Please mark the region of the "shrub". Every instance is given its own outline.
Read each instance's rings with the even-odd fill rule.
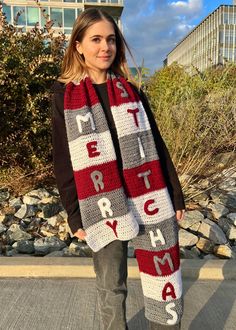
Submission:
[[[53,35],[50,22],[42,29],[38,29],[37,24],[31,31],[23,33],[21,29],[17,26],[8,24],[4,15],[0,9],[0,20],[1,24],[0,35],[0,93],[1,97],[0,102],[1,115],[0,130],[0,164],[1,168],[20,165],[22,168],[33,169],[41,167],[51,161],[51,123],[49,110],[50,96],[50,90],[52,83],[59,73],[61,61],[64,53],[66,39],[64,34]]]
[[[187,173],[192,175],[201,174],[208,168],[217,153],[234,150],[236,143],[236,115],[235,111],[236,97],[236,64],[228,64],[227,66],[214,69],[209,69],[202,73],[196,71],[196,74],[191,76],[185,71],[185,68],[174,63],[173,65],[164,68],[156,72],[147,83],[147,91],[152,108],[155,114],[158,125],[163,136],[168,146],[176,166],[181,173]]]

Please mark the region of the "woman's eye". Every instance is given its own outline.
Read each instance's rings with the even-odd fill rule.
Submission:
[[[110,38],[109,41],[111,44],[115,44],[116,40],[115,38]]]
[[[92,41],[97,43],[101,40],[99,38],[96,38],[92,39]]]

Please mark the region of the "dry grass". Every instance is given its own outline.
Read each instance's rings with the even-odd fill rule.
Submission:
[[[52,164],[48,166],[37,170],[38,171],[27,172],[23,169],[18,166],[3,170],[0,173],[0,188],[8,188],[13,196],[19,196],[24,194],[28,192],[33,189],[41,187],[49,188],[56,185],[55,180],[53,173]]]

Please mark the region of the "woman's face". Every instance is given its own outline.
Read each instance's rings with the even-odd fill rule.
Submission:
[[[88,68],[89,72],[96,73],[96,75],[104,75],[110,67],[115,59],[116,53],[116,40],[115,33],[113,25],[109,22],[105,20],[102,20],[96,23],[95,23],[87,29],[83,38],[81,42],[76,41],[76,48],[78,52],[84,56],[85,62]]]

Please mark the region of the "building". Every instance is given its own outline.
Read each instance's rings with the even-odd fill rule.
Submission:
[[[192,66],[196,67],[201,71],[202,71],[210,67],[215,67],[219,65],[223,65],[227,62],[232,62],[236,63],[236,0],[234,0],[233,5],[221,5],[213,12],[209,15],[184,38],[175,47],[167,56],[164,62],[164,65],[169,65],[174,62],[176,62],[187,67],[191,71]]]
[[[44,16],[49,15],[50,19],[54,21],[53,28],[57,31],[61,31],[69,35],[71,34],[73,24],[77,16],[83,11],[88,8],[93,7],[101,8],[105,10],[110,14],[111,14],[120,27],[120,19],[123,9],[123,0],[48,0],[39,0],[42,9],[38,6],[36,0],[3,0],[3,12],[6,14],[8,23],[14,24],[14,20],[19,12],[18,23],[17,21],[18,26],[23,27],[26,31],[32,29],[38,21],[39,27],[43,27],[46,21]]]

